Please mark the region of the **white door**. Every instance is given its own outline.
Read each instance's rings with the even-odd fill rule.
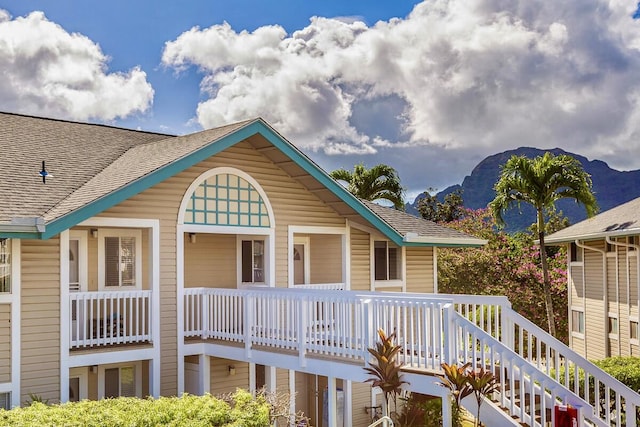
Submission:
[[[294,285],[310,284],[310,278],[309,243],[309,237],[296,237],[294,240],[293,260],[294,280]]]

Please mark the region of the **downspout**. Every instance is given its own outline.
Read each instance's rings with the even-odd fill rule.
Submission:
[[[604,316],[603,320],[605,332],[608,329],[608,304],[607,281],[607,269],[606,250],[603,250],[582,244],[577,238],[575,241],[576,246],[586,250],[591,250],[600,253],[603,259],[602,271]],[[586,340],[587,340],[586,313],[586,290],[584,295],[583,296],[583,307],[585,319],[585,358],[588,358]],[[604,341],[605,357],[609,357],[610,353],[608,342],[608,333],[604,332]],[[583,270],[585,267],[585,261],[583,257]],[[586,289],[586,284],[583,280],[583,285]]]
[[[636,272],[637,280],[640,280],[639,270],[640,266],[640,257],[637,255],[640,254],[640,245],[631,244],[614,241],[611,240],[609,236],[605,237],[606,242],[611,244],[617,246],[628,248],[633,248],[636,252],[636,259],[637,267]],[[626,270],[627,292],[626,298],[627,302],[627,322],[629,322],[630,314],[630,286],[631,286],[629,266],[629,258],[627,250],[626,259],[626,264],[627,272]],[[631,355],[631,344],[630,337],[627,341],[628,355]],[[618,300],[618,316],[620,316],[619,302]],[[640,307],[640,300],[639,303],[638,307]],[[640,294],[638,298],[640,299]],[[620,329],[620,322],[619,327]]]

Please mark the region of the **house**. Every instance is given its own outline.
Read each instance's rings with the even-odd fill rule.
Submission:
[[[312,418],[313,425],[369,425],[380,398],[366,381],[367,349],[374,346],[378,327],[396,334],[408,390],[442,397],[445,425],[450,419],[447,390],[437,384],[442,362],[465,363],[499,372],[500,392],[483,408],[482,419],[489,425],[544,424],[553,418],[548,409],[561,402],[579,407],[581,420],[606,424],[623,412],[602,413],[562,378],[553,377],[538,352],[543,345],[549,358],[586,369],[594,381],[601,381],[633,411],[640,406],[639,398],[511,310],[507,300],[500,297],[437,294],[437,248],[482,246],[483,241],[388,208],[358,200],[260,118],[182,136],[175,136],[5,113],[0,114],[0,346],[0,403],[5,407],[18,406],[34,395],[56,402],[123,396],[150,396],[231,392],[237,387],[290,393],[291,410],[302,410]],[[521,343],[526,333],[529,347]]]
[[[639,269],[640,231],[640,197],[547,236],[548,244],[567,245],[570,347],[590,360],[597,360],[613,356],[640,356],[640,344],[638,338],[640,283]]]

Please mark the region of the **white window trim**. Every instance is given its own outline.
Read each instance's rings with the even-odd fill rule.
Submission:
[[[137,361],[135,362],[123,363],[100,365],[98,367],[98,400],[104,399],[105,395],[105,371],[108,369],[133,367],[134,371],[135,391],[136,397],[141,398],[142,396],[142,361]]]
[[[620,320],[618,315],[614,313],[609,312],[607,316],[607,323],[606,328],[608,335],[609,339],[619,340],[620,338],[620,331],[621,329],[620,324]],[[609,332],[609,325],[610,319],[616,319],[617,323],[617,332]]]
[[[396,245],[400,250],[401,257],[400,264],[400,271],[401,277],[400,279],[386,280],[375,280],[375,241],[383,241],[389,243],[396,244],[385,238],[377,238],[374,236],[370,236],[370,279],[372,286],[372,290],[376,290],[386,288],[402,288],[402,292],[406,292],[406,247]]]
[[[236,235],[236,251],[237,273],[237,287],[240,288],[244,286],[275,286],[275,284],[271,282],[271,250],[272,252],[271,243],[272,240],[270,235]],[[242,241],[249,240],[253,241],[258,240],[263,240],[264,242],[263,276],[265,280],[262,282],[242,282]]]
[[[88,289],[88,230],[69,230],[69,240],[78,240],[78,255],[79,283],[80,287],[79,292],[86,292]]]
[[[98,229],[98,277],[99,291],[112,290],[119,291],[129,289],[142,290],[142,231],[138,229]],[[135,259],[135,286],[117,286],[109,287],[105,286],[105,272],[106,272],[104,256],[105,256],[105,237],[133,237],[136,239],[135,248],[136,252]]]
[[[584,309],[581,307],[571,307],[570,310],[570,314],[569,318],[570,322],[569,329],[571,336],[577,338],[585,340],[585,333],[586,331],[581,332],[575,331],[573,331],[573,311],[579,312],[582,313],[583,322],[583,326],[586,330],[586,318]]]
[[[88,367],[77,367],[75,368],[70,368],[69,373],[69,379],[74,378],[79,378],[79,400],[88,399]]]
[[[640,321],[638,317],[631,317],[628,319],[629,323],[629,336],[630,344],[636,345],[640,345]],[[638,324],[638,328],[637,332],[638,334],[638,338],[631,338],[631,322],[635,322]]]

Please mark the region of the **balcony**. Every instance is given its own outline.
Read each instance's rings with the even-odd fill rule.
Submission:
[[[70,335],[70,349],[84,349],[124,344],[143,343],[150,343],[152,339],[152,315],[151,304],[152,290],[135,290],[130,291],[73,292],[69,295],[70,301],[69,319]]]

